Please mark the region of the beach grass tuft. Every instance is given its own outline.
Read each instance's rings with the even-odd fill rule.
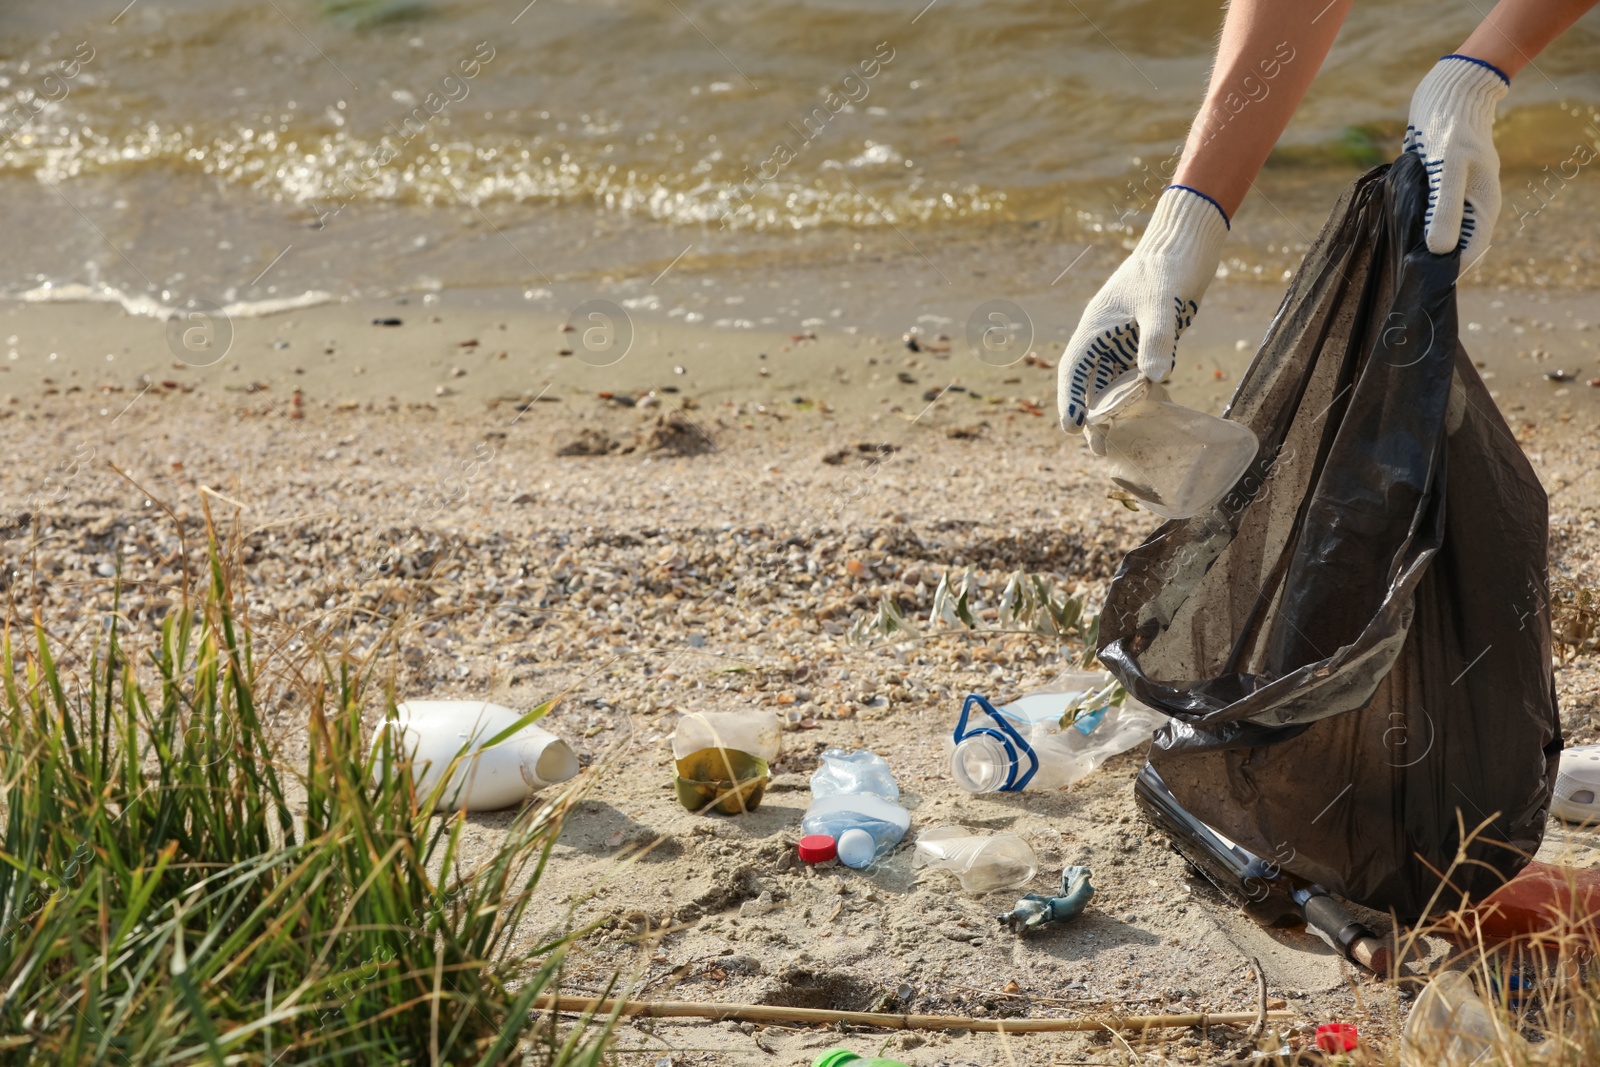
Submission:
[[[203,593],[168,615],[142,654],[126,648],[113,611],[82,676],[59,665],[45,626],[7,623],[0,658],[0,1059],[7,1064],[599,1064],[612,1020],[582,1020],[558,1031],[550,1017],[529,1011],[536,997],[557,990],[571,933],[517,940],[564,818],[582,784],[521,811],[497,845],[468,862],[461,849],[464,817],[434,816],[388,730],[363,726],[362,675],[316,654],[297,666],[295,725],[305,724],[304,753],[292,764],[261,711],[263,670],[239,608],[239,593],[213,539]],[[547,906],[538,927],[565,931],[560,912]]]

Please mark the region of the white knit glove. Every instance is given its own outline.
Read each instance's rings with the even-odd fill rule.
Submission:
[[[1498,157],[1491,138],[1496,105],[1508,92],[1510,79],[1490,63],[1453,53],[1442,58],[1417,87],[1412,99],[1404,148],[1419,155],[1425,164],[1430,186],[1425,228],[1428,251],[1442,255],[1460,247],[1463,267],[1475,262],[1487,248],[1501,205]]]
[[[1177,341],[1198,310],[1200,299],[1215,275],[1230,224],[1220,206],[1196,191],[1176,184],[1163,191],[1147,229],[1134,250],[1089,303],[1060,361],[1058,376],[1058,413],[1063,430],[1080,429],[1086,414],[1104,388],[1136,364],[1141,374],[1159,383],[1173,370]]]

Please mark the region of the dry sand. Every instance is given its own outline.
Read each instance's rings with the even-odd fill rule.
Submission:
[[[214,513],[243,531],[250,611],[260,645],[298,651],[308,635],[374,662],[399,697],[489,697],[522,708],[565,693],[547,725],[574,741],[595,777],[557,845],[526,937],[613,918],[573,950],[565,977],[570,991],[602,992],[616,970],[636,996],[995,1016],[1252,1009],[1258,956],[1272,996],[1297,1013],[1285,1032],[1343,1019],[1380,1042],[1392,1038],[1407,1004],[1301,930],[1264,930],[1226,905],[1138,819],[1130,790],[1137,750],[1057,794],[968,797],[947,778],[943,743],[966,691],[1005,698],[1047,682],[1063,665],[1062,650],[1041,637],[952,635],[862,650],[843,631],[887,593],[926,612],[940,574],[970,568],[990,594],[1019,569],[1097,601],[1120,558],[1156,521],[1110,501],[1086,451],[1055,429],[1049,368],[985,366],[960,353],[908,352],[900,338],[833,332],[813,340],[643,322],[630,355],[610,368],[557,353],[572,343],[556,321],[517,310],[436,304],[336,305],[239,323],[232,353],[210,368],[175,363],[158,326],[103,307],[57,305],[0,310],[13,361],[0,349],[0,526],[6,595],[21,613],[39,603],[50,631],[83,659],[102,620],[120,559],[125,618],[146,633],[169,607],[184,565],[169,505],[197,548],[204,485]],[[917,830],[944,824],[1023,834],[1043,862],[1032,890],[1047,890],[1065,863],[1090,864],[1098,895],[1073,926],[1017,938],[994,923],[1017,893],[969,898],[947,874],[911,871],[909,841],[871,872],[804,868],[792,856],[815,754],[827,746],[870,747],[890,760]],[[1565,582],[1600,586],[1594,337],[1566,307],[1514,293],[1463,295],[1468,335],[1551,494],[1553,572]],[[626,1063],[799,1064],[836,1043],[918,1064],[1120,1062],[1128,1052],[1109,1036],[876,1035],[702,1022],[624,1026]],[[674,802],[668,740],[677,712],[754,707],[796,718],[761,810],[745,817],[693,817]],[[1266,298],[1222,286],[1187,352],[1225,372],[1190,375],[1178,396],[1214,408],[1246,357],[1231,340]],[[1556,666],[1569,742],[1600,738],[1600,666],[1592,649]],[[1241,1030],[1170,1032],[1148,1059],[1211,1063],[1243,1045]],[[1592,836],[1553,829],[1544,854],[1593,865]],[[511,813],[471,817],[477,847],[493,841]],[[278,722],[291,742],[298,727],[292,704],[278,703]],[[1546,381],[1552,365],[1577,374],[1575,381]]]

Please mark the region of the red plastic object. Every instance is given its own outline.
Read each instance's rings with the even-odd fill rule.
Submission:
[[[837,855],[837,846],[834,838],[823,833],[803,836],[798,843],[798,852],[801,859],[808,863],[820,863],[835,859]]]
[[[1472,938],[1480,930],[1486,940],[1493,942],[1517,938],[1534,938],[1543,933],[1560,934],[1563,930],[1600,931],[1600,870],[1573,868],[1547,864],[1536,860],[1530,862],[1520,873],[1481,901],[1476,908],[1453,916],[1460,935]]]
[[[1342,1023],[1319,1024],[1316,1029],[1316,1044],[1318,1049],[1327,1052],[1348,1052],[1357,1048],[1359,1041],[1359,1032],[1354,1025]]]

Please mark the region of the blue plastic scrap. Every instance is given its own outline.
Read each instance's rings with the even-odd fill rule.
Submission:
[[[1012,910],[999,916],[999,922],[1015,932],[1021,932],[1052,923],[1062,923],[1074,919],[1084,911],[1095,892],[1090,880],[1090,868],[1083,866],[1070,866],[1065,868],[1062,874],[1060,895],[1029,894],[1017,901]]]

